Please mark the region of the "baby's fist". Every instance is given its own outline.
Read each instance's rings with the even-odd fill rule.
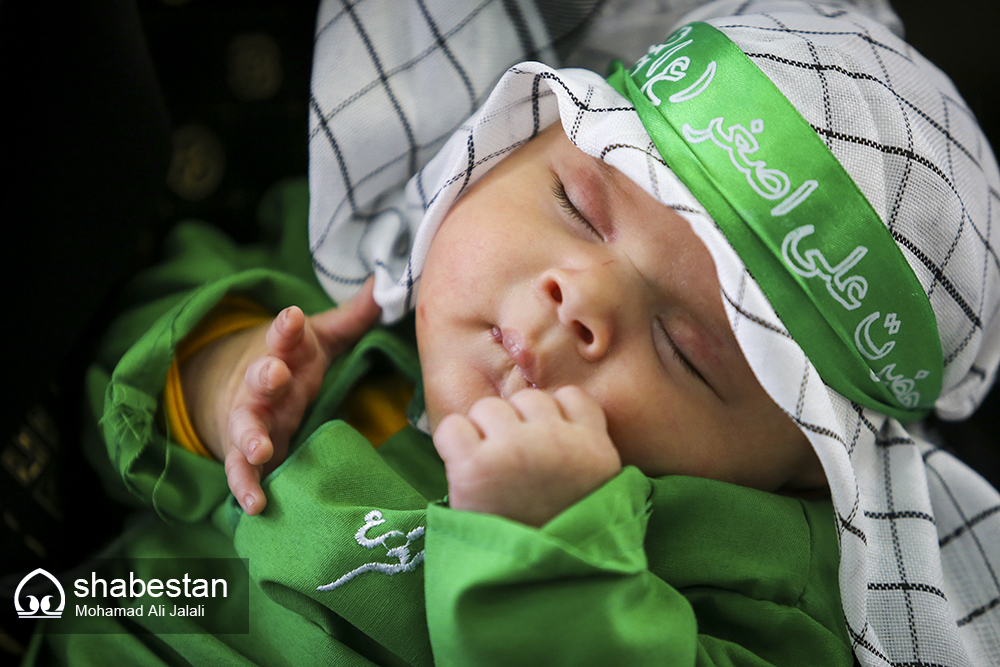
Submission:
[[[620,458],[608,434],[604,412],[595,399],[578,387],[565,386],[550,394],[537,389],[522,390],[506,400],[496,397],[485,398],[475,403],[467,416],[452,414],[443,419],[434,434],[434,443],[445,464],[449,487],[449,501],[452,508],[497,514],[531,525],[540,526],[603,484],[621,469]]]

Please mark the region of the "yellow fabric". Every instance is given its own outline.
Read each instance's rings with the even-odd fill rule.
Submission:
[[[272,316],[268,311],[249,299],[237,296],[229,296],[224,298],[178,346],[174,359],[168,372],[163,395],[163,407],[169,433],[180,446],[200,456],[213,458],[200,439],[190,419],[182,391],[179,364],[210,343],[232,333],[249,328],[268,321]]]
[[[226,297],[178,346],[175,357],[168,372],[163,394],[163,408],[169,432],[175,441],[186,450],[207,458],[212,457],[195,430],[187,411],[181,384],[179,364],[210,343],[224,336],[268,321],[273,316],[255,303],[244,297]],[[414,387],[401,376],[393,374],[378,376],[364,380],[351,391],[344,403],[344,420],[362,434],[376,447],[407,425],[406,408],[413,395]]]
[[[375,448],[407,425],[406,408],[414,393],[414,386],[400,375],[392,374],[365,379],[352,390],[345,401],[343,419],[369,440]]]
[[[264,323],[272,318],[273,314],[254,302],[244,297],[236,296],[227,296],[208,314],[196,328],[191,331],[177,347],[176,360],[182,362],[210,343],[226,335]]]
[[[164,392],[163,408],[168,427],[168,431],[176,442],[185,449],[203,457],[213,458],[199,438],[190,420],[182,391],[178,361],[176,356],[168,371]]]

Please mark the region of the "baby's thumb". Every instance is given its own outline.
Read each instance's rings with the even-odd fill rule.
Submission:
[[[316,315],[310,319],[320,343],[329,354],[336,355],[363,335],[378,319],[381,309],[374,300],[373,295],[374,278],[370,277],[357,294],[348,302],[338,307]]]

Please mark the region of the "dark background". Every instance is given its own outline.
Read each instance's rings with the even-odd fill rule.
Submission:
[[[83,374],[102,330],[109,324],[122,281],[156,259],[165,230],[179,219],[192,216],[215,223],[241,242],[255,239],[254,211],[265,190],[280,179],[307,173],[307,105],[314,20],[319,0],[98,0],[58,3],[0,0],[0,83],[5,107],[2,156],[5,164],[0,219],[6,238],[3,246],[5,398],[0,403],[0,605],[5,605],[22,573],[40,565],[55,572],[72,566],[120,532],[125,511],[106,499],[79,449]],[[1000,146],[1000,55],[995,36],[1000,27],[1000,6],[989,0],[959,0],[945,5],[935,0],[896,0],[910,42],[952,77],[995,147]],[[963,459],[996,484],[1000,483],[1000,390],[995,390],[973,419],[959,424],[932,424]],[[0,621],[0,658],[21,653],[30,633],[30,623]]]

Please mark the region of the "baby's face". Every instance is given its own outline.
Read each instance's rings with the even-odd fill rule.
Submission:
[[[428,418],[433,429],[450,412],[466,413],[477,400],[489,396],[507,397],[531,385],[548,391],[569,384],[580,386],[598,401],[606,413],[609,433],[625,464],[636,465],[648,475],[683,474],[723,480],[766,490],[820,486],[825,482],[819,463],[803,434],[761,388],[748,365],[727,322],[713,259],[685,220],[650,196],[621,172],[575,148],[557,123],[530,141],[489,172],[452,207],[433,240],[419,286],[416,323]]]

